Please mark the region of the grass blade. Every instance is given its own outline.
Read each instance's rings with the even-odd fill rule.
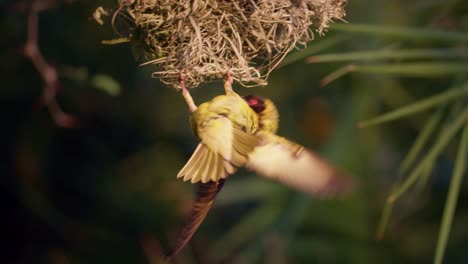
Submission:
[[[306,48],[305,49],[294,52],[287,56],[285,58],[280,64],[278,68],[294,63],[298,61],[303,60],[312,55],[334,46],[348,39],[350,36],[345,35],[341,34],[339,35],[333,36],[325,39]]]
[[[402,162],[399,170],[399,174],[401,175],[405,174],[421,152],[423,148],[429,139],[434,130],[436,129],[442,118],[443,114],[442,108],[433,114],[425,124],[423,128],[414,142],[409,151]]]
[[[449,236],[452,223],[456,207],[462,180],[463,180],[463,176],[466,170],[466,165],[468,145],[468,122],[466,122],[463,132],[457,155],[453,174],[445,206],[438,238],[434,262],[436,264],[440,264],[442,263]]]
[[[430,161],[434,160],[441,152],[453,138],[456,133],[461,129],[463,125],[468,122],[468,106],[457,118],[454,122],[443,131],[442,131],[440,136],[438,140],[428,153],[424,158],[412,172],[402,185],[393,192],[388,198],[388,202],[392,203],[402,195],[407,189],[413,185],[424,170],[426,166],[431,166]]]
[[[361,24],[352,24],[336,23],[330,26],[330,30],[340,31],[350,33],[355,33],[368,34],[382,37],[386,37],[394,39],[398,39],[418,41],[427,41],[450,42],[468,42],[468,35],[464,33],[459,32],[455,32],[436,30],[416,28],[401,27],[387,26],[381,26]]]
[[[443,112],[440,108],[436,113],[434,113],[426,123],[424,127],[421,131],[407,154],[401,164],[399,171],[398,177],[395,183],[393,189],[392,193],[397,189],[400,183],[401,178],[407,171],[418,155],[421,151],[428,140],[433,131],[439,123]],[[387,201],[383,209],[379,222],[377,229],[376,236],[376,240],[381,240],[385,233],[392,211],[395,203]],[[422,174],[423,177],[426,172],[429,176],[430,170],[429,172],[427,167]]]
[[[425,167],[425,168],[421,174],[420,179],[417,184],[416,188],[416,192],[422,192],[427,185],[428,181],[429,181],[429,177],[431,173],[432,172],[436,162],[437,161],[433,160],[428,162],[429,166]],[[463,103],[459,100],[458,102],[451,106],[450,112],[449,116],[455,117],[458,116],[463,109]],[[446,123],[442,126],[442,130],[446,129],[449,124],[448,122],[444,122]]]
[[[382,214],[380,218],[376,234],[376,240],[381,240],[383,237],[385,233],[385,231],[388,225],[389,219],[391,215],[394,205],[394,203],[389,203],[387,202],[382,212]]]
[[[126,37],[121,37],[123,38],[119,38],[108,40],[102,40],[101,43],[107,45],[114,45],[116,44],[127,43],[131,41],[130,39]]]
[[[466,50],[444,49],[424,49],[402,50],[393,50],[383,49],[385,50],[365,51],[338,53],[334,53],[312,56],[307,59],[307,63],[339,62],[348,61],[374,61],[388,59],[431,59],[450,58],[459,59],[468,57],[468,53]]]
[[[422,171],[418,181],[415,187],[415,192],[419,194],[423,192],[428,185],[430,176],[432,171],[434,170],[434,167],[437,161],[433,160],[429,162],[428,161],[429,165],[425,167],[423,171]]]
[[[447,91],[427,98],[416,102],[412,104],[408,105],[387,113],[366,121],[360,122],[357,127],[365,127],[391,121],[409,115],[428,109],[455,99],[459,98],[468,94],[468,84],[466,84],[460,88],[450,89]]]
[[[357,65],[351,64],[349,64],[332,72],[321,79],[320,82],[321,86],[323,87],[327,85],[333,81],[351,72],[353,72],[356,66]]]
[[[437,77],[456,74],[468,72],[468,63],[444,62],[430,62],[424,63],[416,62],[414,63],[400,63],[396,64],[374,65],[356,65],[355,71],[357,72],[379,74],[389,74],[405,76],[410,77]]]

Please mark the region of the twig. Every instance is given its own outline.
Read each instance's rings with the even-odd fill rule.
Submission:
[[[37,0],[32,2],[29,9],[27,29],[27,38],[24,50],[24,54],[32,63],[41,76],[44,82],[44,87],[43,92],[40,98],[40,103],[45,105],[48,109],[56,125],[62,127],[69,128],[74,127],[78,124],[78,120],[73,116],[64,112],[60,106],[56,99],[56,94],[60,88],[60,84],[56,68],[51,65],[46,61],[39,48],[38,41],[38,14],[42,11],[50,8],[54,1],[46,0]]]

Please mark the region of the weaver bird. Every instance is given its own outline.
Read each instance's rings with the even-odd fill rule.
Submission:
[[[259,175],[282,183],[295,189],[309,194],[321,197],[348,193],[351,188],[352,180],[310,150],[298,144],[276,135],[279,122],[279,115],[276,107],[271,100],[253,95],[241,97],[232,90],[228,74],[225,86],[226,95],[219,96],[197,108],[186,90],[182,90],[191,111],[191,122],[193,130],[201,141],[191,158],[177,176],[198,184],[198,189],[190,217],[181,232],[174,248],[167,256],[169,258],[177,254],[188,242],[200,225],[211,208],[217,194],[221,189],[227,176],[235,172],[236,168],[242,166]]]
[[[259,123],[258,116],[245,100],[232,90],[231,84],[232,80],[228,72],[224,86],[226,94],[215,97],[211,101],[203,103],[197,108],[183,84],[182,88],[182,92],[191,112],[190,119],[190,123],[195,135],[199,138],[200,142],[189,160],[186,164],[180,171],[177,176],[185,181],[189,180],[193,183],[202,182],[202,183],[215,182],[225,178],[229,175],[234,173],[237,167],[243,167],[247,163],[248,155],[258,144],[259,139],[255,134],[259,127]]]
[[[221,95],[197,107],[185,86],[183,75],[180,80],[182,89],[182,94],[190,111],[190,123],[195,135],[199,138],[200,142],[189,160],[176,176],[197,184],[198,188],[190,217],[181,232],[171,252],[166,255],[166,259],[174,256],[187,244],[206,216],[212,205],[217,193],[221,190],[225,179],[236,171],[238,167],[244,167],[248,161],[248,156],[259,143],[259,139],[255,134],[259,127],[258,116],[245,100],[232,90],[232,79],[228,71],[224,85],[226,95]]]

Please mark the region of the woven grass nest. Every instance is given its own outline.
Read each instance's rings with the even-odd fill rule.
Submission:
[[[314,33],[322,34],[332,20],[341,19],[345,16],[344,6],[348,0],[197,0],[121,0],[114,14],[113,25],[119,34],[125,35],[146,52],[144,65],[155,65],[154,77],[175,88],[180,90],[179,75],[183,74],[188,88],[194,88],[202,83],[222,78],[229,69],[233,78],[244,86],[266,85],[266,80],[269,74],[293,48],[303,46],[314,37]],[[129,27],[125,30],[119,29],[117,18],[122,16],[127,18]]]

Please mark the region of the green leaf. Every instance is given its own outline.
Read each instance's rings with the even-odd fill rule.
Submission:
[[[456,119],[452,124],[442,131],[437,141],[433,147],[429,151],[422,161],[416,167],[402,185],[396,189],[388,198],[388,203],[393,203],[397,199],[404,193],[413,185],[424,170],[426,166],[431,166],[431,161],[435,159],[442,151],[453,138],[455,134],[459,131],[466,122],[468,122],[468,106]]]
[[[391,215],[394,205],[394,203],[389,203],[387,202],[384,207],[382,211],[382,214],[380,218],[379,223],[377,228],[376,237],[377,240],[381,240],[383,237],[385,233],[386,229],[388,225],[389,219]]]
[[[313,63],[333,62],[354,61],[374,61],[386,59],[426,59],[449,58],[460,59],[468,57],[468,53],[466,50],[458,49],[421,49],[403,50],[381,49],[383,50],[350,52],[340,53],[332,53],[309,57],[306,62]]]
[[[399,169],[399,174],[401,175],[405,174],[421,152],[424,147],[430,138],[430,137],[442,119],[443,113],[442,109],[440,109],[432,115],[426,123],[411,147],[409,151],[403,160]]]
[[[456,159],[454,170],[445,206],[438,238],[434,262],[436,264],[440,264],[442,263],[450,232],[456,207],[460,189],[464,174],[465,174],[467,166],[466,167],[468,144],[468,122],[467,122],[463,131]]]
[[[336,23],[330,26],[330,30],[340,31],[350,33],[357,33],[375,35],[375,36],[392,38],[392,40],[399,39],[417,41],[427,41],[450,42],[468,42],[468,35],[465,33],[427,29],[415,28],[401,27],[387,26],[383,26],[360,24],[352,24]]]
[[[132,40],[131,39],[127,37],[124,37],[115,39],[107,40],[102,40],[101,43],[107,45],[112,45],[124,43],[128,43]]]
[[[436,163],[436,160],[431,160],[433,161],[428,162],[429,165],[425,167],[423,171],[422,171],[418,181],[415,187],[415,191],[416,193],[420,193],[424,191],[425,187],[427,187],[431,173],[433,170]]]
[[[426,123],[424,127],[419,134],[418,137],[413,144],[410,150],[405,157],[400,167],[398,177],[392,189],[392,193],[397,189],[400,183],[401,178],[408,170],[424,147],[433,131],[436,129],[443,115],[443,111],[440,109],[435,113],[434,113]],[[392,211],[393,211],[394,203],[387,202],[384,207],[380,218],[379,223],[376,234],[376,239],[381,240],[385,233]],[[422,173],[422,177],[429,175],[432,168],[431,166],[425,168],[424,172]]]
[[[334,46],[350,38],[344,34],[340,34],[340,35],[329,37],[319,42],[315,43],[308,47],[299,51],[293,52],[286,56],[284,60],[279,64],[278,68],[294,63],[298,61],[306,59],[310,55],[318,53],[324,50]]]
[[[388,74],[405,76],[410,77],[437,77],[456,74],[468,72],[468,63],[444,62],[427,62],[423,63],[419,62],[413,63],[403,63],[380,65],[356,65],[354,71],[359,72],[365,73],[384,74]]]
[[[333,81],[355,70],[356,66],[355,64],[349,64],[334,71],[322,78],[320,82],[321,86],[323,87],[327,85]]]
[[[110,77],[106,75],[98,74],[93,76],[90,80],[90,84],[96,88],[109,94],[110,95],[115,96],[121,93],[121,88],[120,83],[111,77]]]
[[[442,93],[427,98],[422,100],[416,101],[418,102],[397,109],[369,120],[361,122],[357,125],[360,127],[365,127],[395,120],[403,117],[409,115],[417,113],[447,102],[459,98],[468,94],[468,84],[466,84],[460,88],[454,88]]]

